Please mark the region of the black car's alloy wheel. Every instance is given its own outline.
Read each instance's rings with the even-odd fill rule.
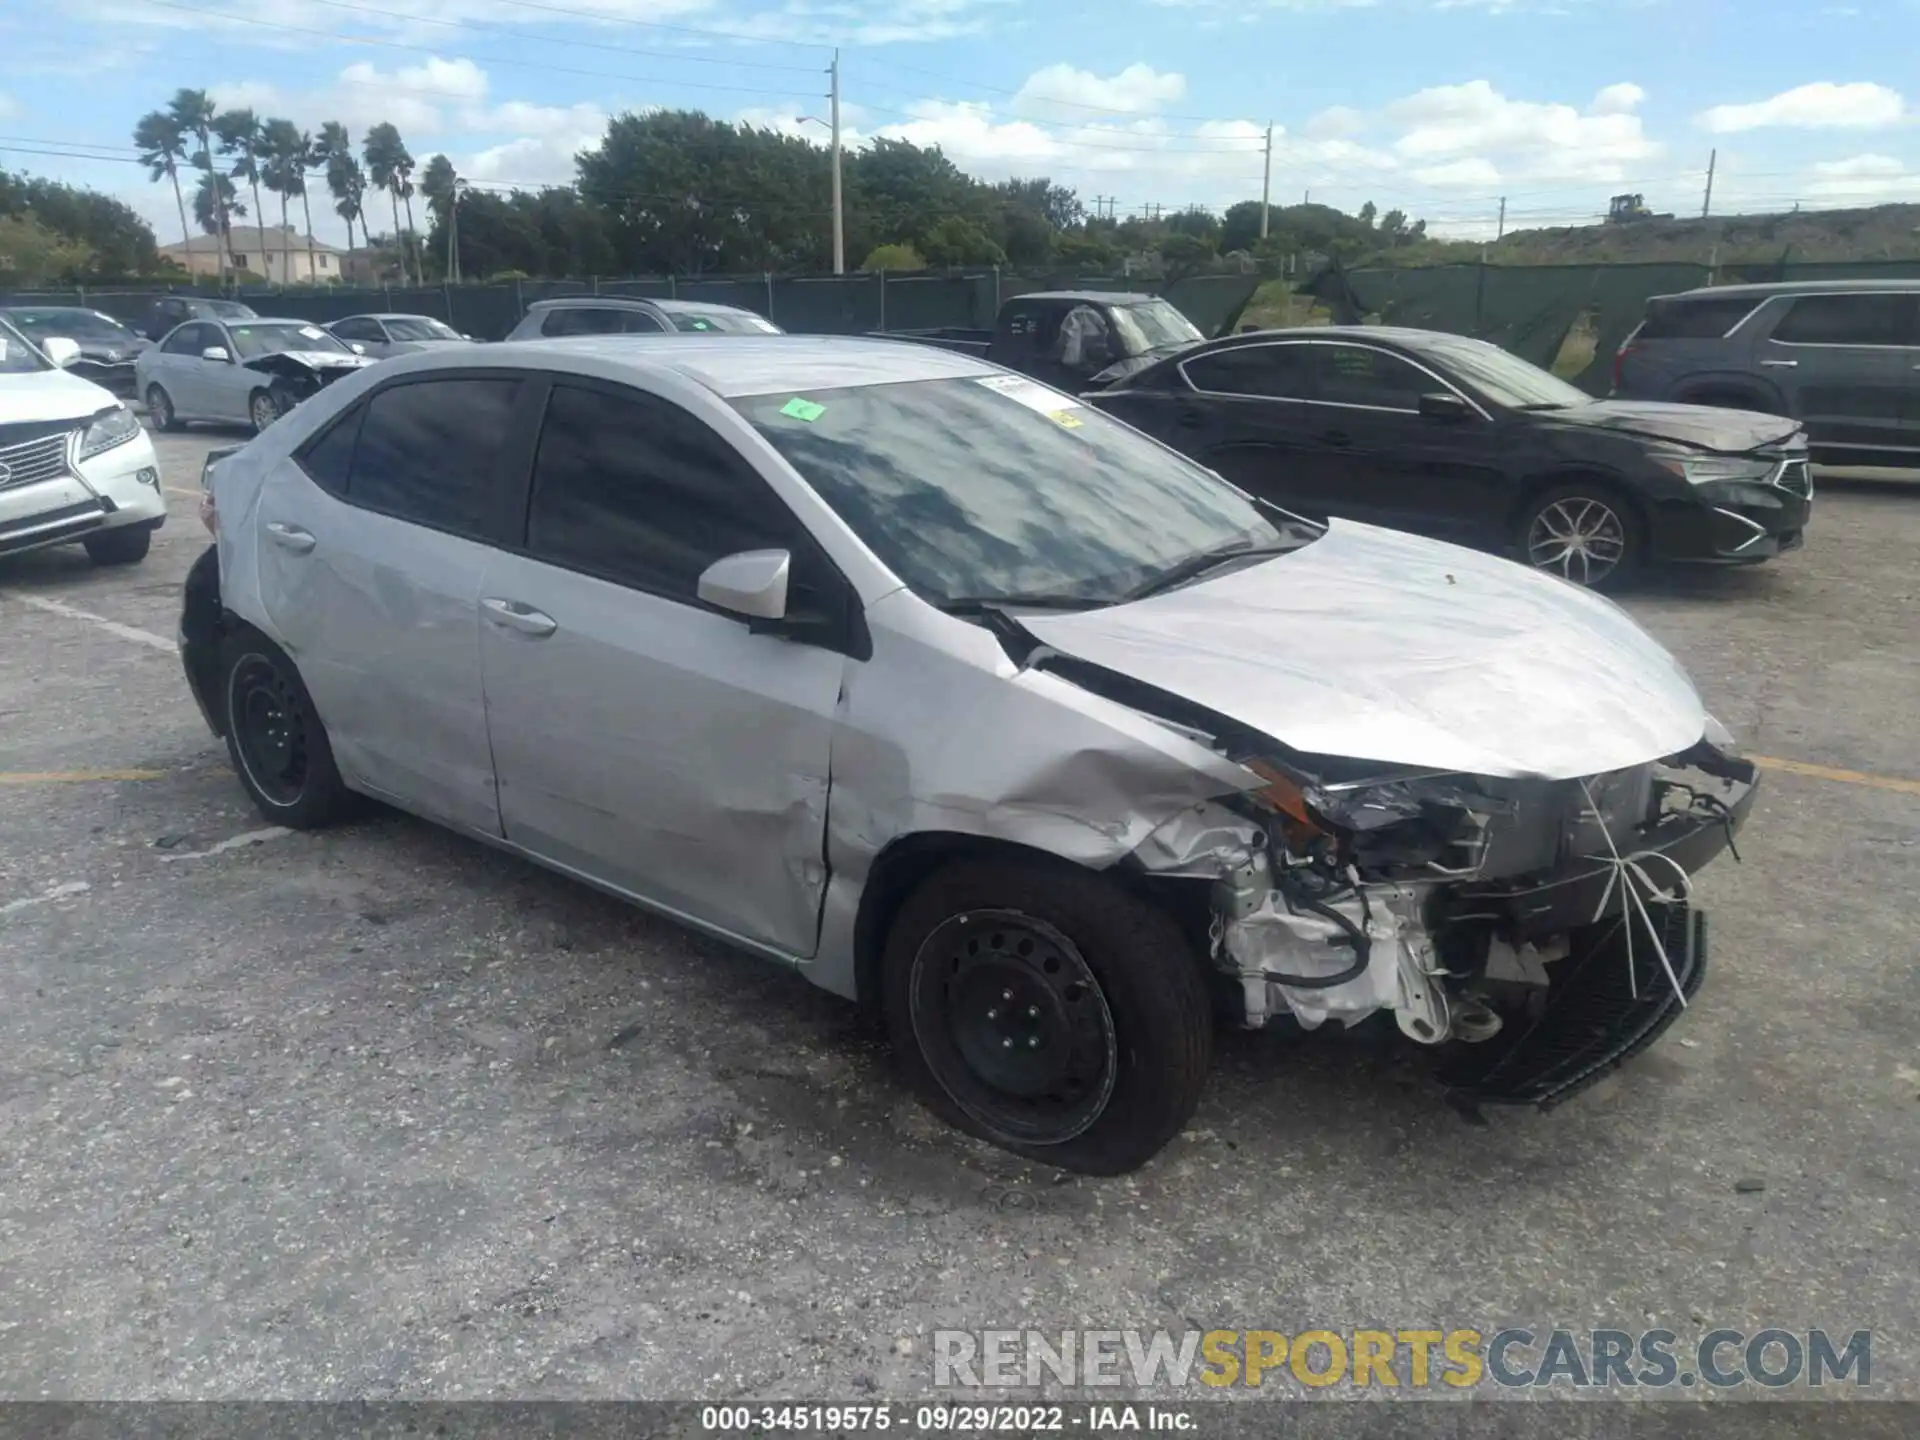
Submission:
[[[1607,491],[1596,488],[1566,487],[1541,496],[1525,513],[1519,539],[1522,559],[1531,567],[1551,573],[1580,586],[1602,589],[1623,581],[1638,565],[1640,546],[1639,518],[1627,505]]]
[[[1027,1144],[1060,1144],[1082,1134],[1100,1117],[1113,1093],[1117,1046],[1113,1020],[1098,982],[1071,940],[1036,918],[1006,911],[980,910],[954,915],[925,938],[909,979],[913,1029],[933,1077],[965,1111],[994,1133]]]

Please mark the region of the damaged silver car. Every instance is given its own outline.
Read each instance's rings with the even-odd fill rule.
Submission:
[[[619,336],[414,355],[338,381],[210,471],[205,512],[219,539],[188,578],[180,645],[193,691],[263,815],[298,828],[338,819],[356,794],[380,798],[754,950],[883,1013],[905,1070],[938,1113],[989,1141],[1066,1168],[1110,1174],[1139,1166],[1177,1134],[1201,1096],[1216,1025],[1389,1025],[1435,1061],[1436,1091],[1464,1102],[1556,1103],[1653,1041],[1699,990],[1707,953],[1690,877],[1735,840],[1756,784],[1674,660],[1610,602],[1497,558],[1362,524],[1313,525],[1263,505],[1142,434],[1035,382],[950,351],[866,339]]]

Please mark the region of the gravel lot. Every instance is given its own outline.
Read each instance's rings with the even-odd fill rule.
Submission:
[[[1807,550],[1753,572],[1696,571],[1659,579],[1625,603],[1691,666],[1710,705],[1752,753],[1802,766],[1770,772],[1741,852],[1704,876],[1716,962],[1693,1013],[1627,1071],[1555,1114],[1501,1113],[1475,1128],[1438,1103],[1407,1064],[1337,1038],[1225,1037],[1215,1079],[1190,1132],[1147,1171],[1122,1181],[1064,1179],[958,1137],[921,1114],[855,1012],[798,980],[528,866],[393,814],[320,836],[266,834],[194,708],[172,651],[179,582],[207,540],[192,516],[200,455],[223,435],[161,439],[173,515],[143,566],[95,572],[77,547],[0,562],[0,1313],[0,1397],[857,1397],[927,1391],[933,1328],[1498,1326],[1874,1329],[1874,1390],[1920,1399],[1920,1232],[1912,1212],[1920,1174],[1920,623],[1920,484],[1824,480]]]

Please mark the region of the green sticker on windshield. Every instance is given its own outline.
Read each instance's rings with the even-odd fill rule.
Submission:
[[[780,413],[789,417],[808,422],[816,421],[825,412],[826,406],[795,396],[782,407]]]

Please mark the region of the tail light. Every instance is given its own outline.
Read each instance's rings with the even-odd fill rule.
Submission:
[[[1630,342],[1622,344],[1616,351],[1613,362],[1612,387],[1616,391],[1621,387],[1623,375],[1623,368],[1626,358],[1636,349]]]

